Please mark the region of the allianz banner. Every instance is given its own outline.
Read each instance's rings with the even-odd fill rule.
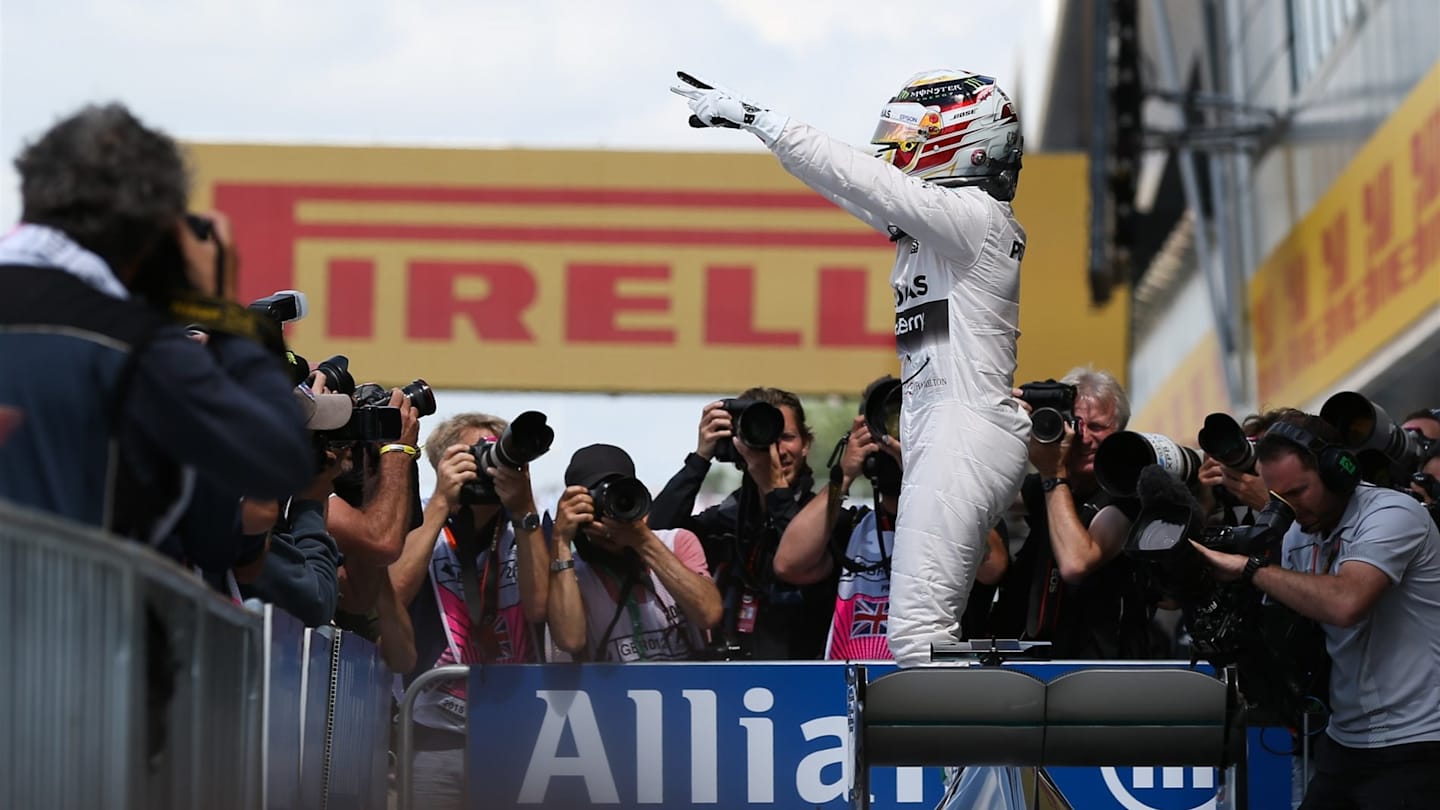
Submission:
[[[846,665],[837,661],[776,664],[753,663],[495,666],[471,669],[468,697],[467,807],[500,810],[525,808],[648,807],[770,808],[777,810],[849,807],[845,792],[849,758]],[[1051,810],[1202,810],[1215,807],[1220,775],[1213,768],[1048,768],[1052,788],[1041,806]],[[881,810],[934,808],[944,793],[943,772],[936,768],[873,768],[871,773],[872,807]],[[1289,807],[1289,758],[1265,754],[1256,731],[1251,736],[1250,780],[1251,807]],[[1015,665],[1045,680],[1078,668],[1073,663]],[[1271,750],[1286,750],[1289,738],[1282,730],[1270,730],[1265,740]],[[893,663],[867,666],[871,680],[893,669]]]
[[[771,383],[803,393],[852,392],[867,380],[896,369],[893,296],[889,281],[894,245],[788,176],[768,153],[673,153],[191,145],[197,176],[196,207],[228,213],[241,254],[240,295],[246,302],[280,289],[302,289],[310,297],[311,315],[289,329],[291,345],[313,361],[338,352],[362,359],[367,377],[400,384],[421,375],[437,388],[598,391],[723,391]],[[1015,210],[1028,235],[1022,280],[1020,380],[1058,376],[1080,362],[1124,370],[1125,295],[1101,310],[1089,310],[1085,281],[1085,159],[1075,155],[1028,155]]]

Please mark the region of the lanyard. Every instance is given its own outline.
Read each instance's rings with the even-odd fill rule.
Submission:
[[[642,574],[637,570],[633,570],[622,579],[614,572],[604,565],[595,565],[598,570],[621,582],[620,600],[612,617],[603,634],[600,648],[608,660],[610,644],[613,639],[612,632],[620,617],[622,611],[628,612],[631,620],[631,635],[634,648],[640,660],[649,660],[641,641],[642,629],[637,601],[634,596],[634,588]]]

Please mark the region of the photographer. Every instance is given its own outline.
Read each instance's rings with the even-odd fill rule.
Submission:
[[[580,660],[615,662],[704,659],[706,631],[720,623],[722,612],[720,593],[711,579],[699,539],[687,529],[651,531],[640,512],[649,497],[622,496],[618,503],[624,514],[608,513],[602,487],[634,482],[641,493],[630,456],[617,446],[596,444],[575,452],[564,476],[566,486],[557,508],[551,590],[548,602],[548,624],[559,648]]]
[[[418,456],[419,413],[400,389],[393,389],[383,401],[386,407],[398,408],[401,419],[400,435],[392,442],[356,444],[357,461],[352,472],[339,482],[329,507],[328,525],[346,559],[340,577],[341,599],[336,624],[373,640],[378,634],[376,609],[387,567],[400,558],[407,532],[419,522],[419,509],[411,510],[418,498],[418,476],[415,466]]]
[[[506,435],[511,424],[488,414],[470,413],[456,415],[436,426],[428,436],[425,454],[436,471],[436,487],[424,507],[422,525],[407,534],[399,560],[387,568],[395,600],[408,607],[418,666],[403,677],[406,686],[424,671],[449,664],[535,663],[540,659],[532,627],[545,621],[550,558],[530,483],[528,466],[479,468],[477,452]],[[457,680],[425,691],[415,702],[415,806],[460,809],[463,799],[465,728],[465,683]],[[395,639],[381,628],[382,648]]]
[[[882,444],[875,441],[863,415],[855,417],[837,461],[842,476],[836,489],[824,488],[787,527],[773,562],[778,578],[798,586],[823,581],[839,573],[837,593],[824,656],[828,660],[882,660],[892,658],[886,636],[889,608],[890,572],[902,470],[900,443],[892,437]],[[999,533],[989,533],[989,551],[977,574],[978,583],[995,585],[1008,567],[1008,555]],[[869,477],[875,493],[875,508],[864,506],[841,508],[837,502],[832,518],[831,497],[846,498],[853,483],[864,475]]]
[[[1139,504],[1113,497],[1098,485],[1094,468],[1097,449],[1107,437],[1125,428],[1130,415],[1128,397],[1119,382],[1107,372],[1085,367],[1071,370],[1060,382],[1075,387],[1073,423],[1066,422],[1059,440],[1046,444],[1031,436],[1029,454],[1037,472],[1026,477],[1021,488],[1023,518],[1011,536],[1023,542],[1001,585],[999,598],[990,616],[992,635],[1050,641],[1054,658],[1125,659],[1150,657],[1150,611],[1136,578],[1133,564],[1121,554]]]
[[[1417,434],[1422,437],[1427,447],[1431,447],[1440,442],[1440,408],[1431,408],[1427,409],[1421,409],[1411,413],[1404,418],[1401,425],[1402,429]]]
[[[122,106],[86,107],[53,127],[17,157],[23,203],[22,223],[0,241],[0,404],[24,413],[0,457],[0,495],[19,503],[150,542],[168,537],[197,476],[234,500],[243,495],[281,499],[305,487],[313,473],[312,455],[288,382],[272,352],[239,335],[216,331],[204,345],[191,340],[162,305],[170,292],[203,297],[209,309],[239,306],[224,300],[236,265],[224,218],[200,224],[186,218],[188,178],[178,147],[167,135],[145,127]]]
[[[339,593],[338,570],[343,558],[326,526],[326,515],[335,480],[350,464],[349,448],[327,447],[324,452],[324,463],[314,480],[285,504],[267,538],[265,554],[252,581],[240,584],[241,594],[271,603],[312,627],[329,623],[334,616]],[[303,384],[295,388],[295,396],[306,416],[306,426],[313,431],[331,430],[344,425],[349,418],[351,403],[347,396],[324,392],[323,385],[318,393]],[[263,504],[252,504],[245,510],[256,518],[268,513]]]
[[[807,586],[795,586],[776,579],[772,561],[785,528],[813,496],[813,479],[807,458],[813,435],[805,421],[803,406],[795,394],[778,389],[757,387],[745,391],[737,400],[742,403],[758,402],[778,411],[784,422],[776,426],[777,437],[758,450],[736,435],[748,412],[735,419],[723,401],[708,404],[702,412],[697,449],[686,457],[684,466],[655,498],[648,521],[651,529],[684,528],[696,533],[704,547],[707,564],[724,599],[725,614],[715,642],[718,656],[774,660],[818,658],[822,652],[835,594],[835,577]],[[741,485],[719,504],[692,515],[695,500],[714,458],[736,458],[744,473]]]
[[[1336,807],[1390,808],[1428,806],[1440,792],[1440,643],[1434,629],[1440,625],[1440,533],[1416,500],[1399,491],[1362,484],[1355,455],[1339,446],[1340,434],[1321,418],[1297,412],[1272,424],[1257,445],[1258,469],[1268,488],[1292,507],[1296,520],[1284,536],[1279,567],[1264,555],[1225,554],[1195,543],[1221,581],[1245,580],[1278,602],[1321,624],[1332,663],[1329,698],[1332,714],[1316,755],[1317,769],[1301,810]]]

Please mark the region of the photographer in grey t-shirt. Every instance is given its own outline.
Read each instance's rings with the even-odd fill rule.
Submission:
[[[1322,419],[1296,411],[1287,414],[1269,428],[1257,445],[1258,469],[1268,488],[1291,505],[1297,518],[1283,540],[1283,567],[1272,566],[1262,557],[1218,553],[1197,545],[1224,581],[1242,577],[1280,603],[1322,624],[1332,665],[1330,695],[1332,715],[1316,756],[1316,771],[1300,809],[1430,807],[1440,794],[1440,593],[1440,533],[1421,505],[1404,492],[1362,484],[1354,456],[1338,445],[1339,435]]]

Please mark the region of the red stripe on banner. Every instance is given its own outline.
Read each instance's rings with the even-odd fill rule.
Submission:
[[[719,191],[703,190],[577,188],[552,189],[513,187],[444,187],[401,185],[373,186],[267,184],[256,185],[305,201],[333,200],[367,202],[428,202],[519,205],[558,205],[610,207],[645,206],[674,208],[803,209],[825,210],[834,207],[828,200],[812,192]]]
[[[327,308],[327,332],[331,338],[370,338],[374,331],[374,294],[375,266],[373,261],[366,259],[334,259],[329,262],[328,279],[329,300]]]
[[[298,224],[294,235],[304,238],[420,240],[524,243],[571,243],[715,246],[875,248],[884,246],[883,237],[873,232],[841,232],[615,228],[496,225],[414,225],[392,224]]]

